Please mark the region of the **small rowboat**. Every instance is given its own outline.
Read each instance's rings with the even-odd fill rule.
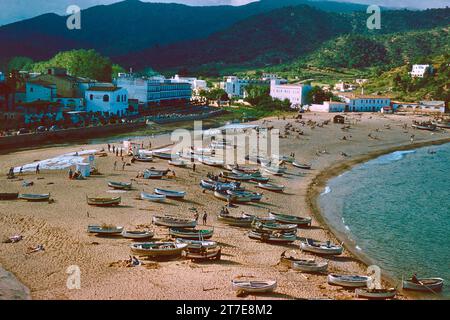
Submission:
[[[174,237],[178,238],[189,239],[208,239],[212,237],[214,232],[214,229],[209,230],[203,229],[199,230],[178,228],[172,228],[169,230],[169,234]]]
[[[267,232],[261,232],[253,230],[248,234],[249,238],[250,238],[259,240],[263,242],[285,243],[291,243],[295,241],[297,239],[296,234],[290,233]]]
[[[327,278],[328,284],[333,285],[351,288],[366,287],[368,282],[370,278],[366,276],[354,275],[345,275],[333,274],[329,274]]]
[[[213,241],[195,241],[191,240],[177,239],[176,241],[179,243],[185,243],[189,246],[184,250],[184,254],[187,259],[198,260],[204,260],[213,259],[220,260],[221,256],[221,247],[217,245],[217,243]]]
[[[408,290],[416,291],[429,292],[437,292],[441,291],[443,287],[444,281],[442,278],[420,278],[419,277],[418,282],[415,282],[411,279],[407,279],[402,281],[402,285],[403,289]]]
[[[175,159],[178,156],[174,155],[170,154],[172,153],[160,152],[155,152],[157,151],[153,152],[152,153],[153,156],[161,159],[170,160],[172,159],[172,155]]]
[[[108,198],[90,197],[86,197],[88,206],[89,205],[98,206],[118,206],[121,202],[121,197],[112,198],[106,197]]]
[[[266,222],[254,221],[253,226],[255,230],[268,231],[275,231],[289,233],[296,233],[297,231],[297,225],[295,224],[284,224],[273,222]]]
[[[435,131],[437,127],[435,126],[437,125],[431,124],[422,124],[424,125],[417,124],[413,124],[412,127],[416,129],[420,130]]]
[[[0,201],[5,200],[13,200],[18,199],[19,193],[0,193]]]
[[[301,217],[276,213],[271,212],[270,211],[269,216],[274,218],[277,221],[281,223],[290,224],[294,224],[300,227],[309,226],[311,225],[312,219],[308,217]]]
[[[392,299],[396,296],[397,292],[396,289],[392,288],[388,289],[374,289],[362,288],[358,288],[356,289],[355,290],[355,297],[360,298],[364,298],[374,300],[379,300]]]
[[[134,160],[140,162],[151,162],[153,161],[153,157],[149,156],[144,156],[140,154],[140,155],[134,157]]]
[[[123,227],[110,226],[90,225],[89,224],[87,231],[89,233],[101,234],[112,235],[121,234],[123,231]]]
[[[297,271],[313,273],[323,273],[327,272],[328,267],[328,263],[326,262],[316,262],[315,260],[307,259],[301,259],[292,262],[292,269]]]
[[[198,161],[202,163],[203,164],[210,166],[217,167],[223,167],[224,163],[224,161],[223,160],[219,160],[208,157],[198,157]]]
[[[245,203],[253,201],[251,196],[246,194],[244,195],[237,194],[235,195],[230,195],[225,191],[216,190],[214,193],[214,196],[219,199],[225,201],[235,203]]]
[[[130,190],[132,187],[132,183],[115,182],[111,181],[107,183],[110,188],[121,190]]]
[[[164,195],[169,198],[178,198],[180,199],[185,197],[186,193],[185,191],[176,191],[164,189],[156,188],[155,191],[155,193],[160,195]]]
[[[285,187],[284,185],[279,185],[271,183],[258,183],[258,188],[259,188],[275,192],[280,192],[284,191]]]
[[[232,280],[232,286],[233,290],[240,290],[251,293],[256,293],[273,292],[276,288],[277,284],[276,280],[262,281],[254,280],[250,281],[244,280]]]
[[[291,163],[293,164],[292,165],[298,168],[302,169],[309,170],[311,169],[311,165],[309,164],[303,164],[295,161]]]
[[[178,167],[183,167],[181,168],[187,167],[188,163],[185,161],[180,159],[176,159],[174,160],[169,160],[168,163],[170,165]]]
[[[250,218],[253,219],[253,222],[270,223],[276,222],[275,221],[275,219],[271,217],[259,217],[255,215],[243,213],[242,216],[242,217],[246,218]]]
[[[252,180],[252,176],[251,175],[243,174],[236,174],[224,171],[222,172],[221,172],[220,176],[226,179],[238,181],[248,181]]]
[[[153,216],[152,220],[153,224],[160,226],[168,227],[173,228],[195,228],[197,224],[196,220],[192,219],[186,219],[170,216]]]
[[[240,174],[247,174],[251,175],[260,176],[261,174],[259,170],[259,168],[242,166],[238,166],[228,165],[227,169],[231,170],[233,172],[231,173]]]
[[[247,191],[243,191],[227,190],[227,194],[232,196],[239,197],[248,197],[252,200],[250,201],[256,202],[260,201],[262,199],[263,195],[262,193],[255,193]]]
[[[132,253],[141,256],[151,256],[155,257],[164,256],[181,256],[182,251],[187,247],[187,244],[171,242],[147,242],[145,243],[137,243],[130,246]]]
[[[253,221],[253,218],[247,217],[236,217],[228,215],[220,214],[218,216],[218,220],[224,223],[232,226],[245,227],[250,227]]]
[[[158,171],[159,172],[149,170],[145,170],[144,173],[143,178],[146,179],[163,179],[161,178],[165,175],[163,173]]]
[[[153,238],[154,236],[154,232],[152,231],[134,231],[124,230],[122,233],[122,237],[129,239],[144,239]]]
[[[303,251],[306,251],[322,255],[338,255],[342,254],[343,250],[343,246],[336,245],[329,243],[330,242],[326,243],[317,242],[311,239],[306,239],[306,242],[302,242],[300,246]]]
[[[50,194],[19,194],[18,197],[18,199],[26,200],[31,202],[48,201],[50,197]]]
[[[215,190],[216,188],[224,191],[229,190],[242,190],[243,192],[243,188],[240,187],[240,183],[235,182],[227,183],[219,182],[208,179],[205,179],[201,180],[200,185],[203,189],[211,190]]]
[[[166,196],[165,195],[151,194],[143,192],[141,192],[141,199],[144,200],[154,202],[165,202],[166,198]]]

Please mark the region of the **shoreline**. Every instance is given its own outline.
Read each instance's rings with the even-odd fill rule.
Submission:
[[[314,216],[318,223],[322,225],[332,233],[338,240],[343,242],[345,249],[367,267],[375,262],[370,256],[357,250],[347,236],[343,233],[338,231],[332,223],[327,222],[318,202],[324,188],[328,185],[328,181],[336,177],[345,172],[352,170],[355,166],[394,152],[412,150],[418,149],[432,145],[440,145],[450,143],[450,138],[439,139],[441,140],[419,142],[413,144],[393,147],[383,150],[378,150],[351,160],[328,167],[320,171],[312,180],[307,189],[306,200],[311,212]],[[386,271],[382,271],[382,279],[394,287],[399,286],[398,281],[395,276]],[[402,290],[402,294],[409,298],[417,298],[418,295]]]

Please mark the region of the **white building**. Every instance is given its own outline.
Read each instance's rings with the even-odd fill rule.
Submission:
[[[52,102],[56,99],[57,95],[57,88],[55,84],[41,80],[36,80],[34,81],[30,81],[26,82],[25,102],[44,101]]]
[[[346,111],[355,112],[379,112],[384,107],[390,106],[391,100],[390,98],[382,96],[368,95],[342,95],[340,96],[346,103]]]
[[[307,104],[307,93],[313,88],[309,85],[303,84],[287,84],[287,80],[278,79],[274,80],[271,80],[270,85],[270,93],[271,97],[276,99],[283,100],[288,99],[291,103],[292,106],[299,106]]]
[[[432,72],[433,74],[433,66],[428,64],[424,65],[423,65],[416,64],[412,66],[412,70],[410,73],[411,77],[418,77],[423,78],[424,76],[427,72],[431,74]]]
[[[245,94],[245,87],[249,85],[268,85],[268,81],[259,80],[245,79],[241,79],[236,76],[228,76],[224,78],[224,81],[220,82],[220,88],[226,92],[230,98],[244,98]]]
[[[114,86],[104,87],[106,86],[93,86],[86,90],[85,94],[86,106],[86,112],[97,112],[108,113],[109,115],[113,115],[122,116],[126,115],[128,107],[128,93],[126,89]]]
[[[162,104],[167,105],[171,105],[184,104],[189,102],[192,96],[192,91],[191,84],[187,82],[181,82],[170,79],[166,79],[162,76],[147,78],[140,78],[136,77],[132,74],[125,74],[121,73],[115,81],[116,85],[127,90],[130,99],[135,99],[139,101],[139,103],[146,105],[158,105]]]
[[[324,104],[313,104],[308,107],[308,110],[312,112],[345,112],[346,108],[346,103],[342,102],[328,101],[326,101],[322,103]]]
[[[206,90],[208,89],[206,80],[197,79],[196,77],[180,77],[179,75],[175,75],[171,80],[174,82],[186,82],[190,84],[193,91],[197,94],[202,90]]]

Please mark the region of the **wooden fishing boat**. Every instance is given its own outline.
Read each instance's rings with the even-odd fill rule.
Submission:
[[[406,279],[402,280],[402,285],[403,289],[408,290],[426,292],[437,292],[441,291],[443,287],[444,281],[442,278],[417,278],[418,282],[414,282],[412,279]]]
[[[283,192],[285,188],[285,186],[284,185],[280,185],[271,183],[258,183],[258,185],[257,187],[262,189],[271,191],[276,192]]]
[[[152,223],[156,225],[161,226],[172,228],[195,228],[197,224],[196,220],[192,219],[187,219],[171,216],[165,215],[167,216],[153,216],[152,221]]]
[[[141,192],[141,199],[144,200],[154,202],[165,202],[166,200],[166,196],[164,195],[155,194],[151,194],[143,192]]]
[[[164,152],[160,152],[154,151],[153,153],[152,151],[152,156],[155,157],[162,159],[168,160],[172,160],[172,157],[176,158],[177,156],[170,153]]]
[[[226,179],[238,181],[249,181],[253,178],[252,177],[251,175],[243,174],[236,174],[224,171],[222,171],[220,175],[222,177]]]
[[[218,189],[223,191],[232,190],[236,190],[245,191],[243,190],[245,189],[240,187],[240,183],[236,182],[227,183],[214,181],[209,179],[202,179],[200,183],[200,186],[204,189],[210,190],[214,190]]]
[[[374,289],[362,288],[359,288],[355,289],[355,297],[359,298],[363,298],[373,300],[381,300],[392,299],[396,297],[397,291],[395,288],[385,289]]]
[[[272,292],[276,289],[277,285],[277,284],[276,280],[271,280],[267,281],[263,280],[232,280],[232,286],[233,290],[240,290],[251,293],[257,293]]]
[[[255,221],[254,219],[253,227],[255,230],[270,231],[284,232],[291,233],[296,233],[297,231],[297,225],[295,224],[285,224],[274,222],[262,222],[257,220]]]
[[[202,240],[204,239],[208,239],[212,237],[214,232],[214,229],[209,230],[205,229],[198,230],[192,229],[174,228],[169,229],[169,234],[174,237],[178,238],[189,239],[198,239]]]
[[[220,260],[221,256],[221,247],[217,245],[217,243],[213,241],[199,241],[180,239],[175,240],[180,243],[187,243],[187,247],[184,251],[184,255],[187,259],[196,260],[206,260],[213,259]]]
[[[214,196],[219,199],[225,201],[235,203],[245,203],[250,202],[252,201],[252,197],[248,195],[230,195],[225,191],[217,190],[217,188],[214,192]]]
[[[142,162],[151,162],[153,161],[153,157],[151,156],[147,156],[140,154],[138,155],[133,157],[135,161]]]
[[[132,183],[116,182],[110,181],[109,183],[108,181],[108,186],[111,188],[119,190],[131,190],[132,186]]]
[[[259,240],[263,242],[284,243],[291,243],[295,241],[297,239],[296,234],[291,233],[273,232],[262,232],[253,230],[248,234],[249,238],[250,238]]]
[[[0,193],[0,201],[9,200],[13,200],[18,199],[19,193]]]
[[[32,202],[47,201],[50,199],[50,194],[19,194],[18,197],[18,199],[20,199]]]
[[[309,164],[303,164],[296,161],[292,162],[292,165],[296,167],[301,169],[310,170],[312,166]]]
[[[124,228],[122,227],[113,226],[109,226],[103,225],[105,226],[95,225],[89,225],[86,232],[91,233],[109,235],[115,235],[120,234],[122,233]]]
[[[292,269],[298,271],[312,273],[323,273],[327,272],[328,267],[328,263],[326,262],[318,262],[313,259],[300,259],[292,262]]]
[[[253,223],[253,218],[245,217],[237,217],[229,215],[223,214],[219,214],[218,216],[218,220],[224,223],[232,226],[245,227],[251,227],[252,221]]]
[[[123,230],[122,233],[122,237],[129,239],[146,239],[153,238],[154,236],[154,232],[152,231],[143,231],[127,230]]]
[[[345,275],[333,274],[329,274],[327,278],[327,280],[328,284],[333,285],[349,288],[367,287],[367,284],[370,278],[366,276],[354,275]]]
[[[338,255],[342,254],[343,250],[343,246],[333,244],[329,242],[327,243],[317,242],[312,239],[306,239],[306,242],[302,242],[300,246],[303,251],[306,251],[322,255]]]
[[[263,194],[261,193],[256,193],[247,191],[243,191],[227,190],[227,193],[232,196],[241,197],[248,197],[250,198],[252,202],[257,202],[261,200],[263,196]]]
[[[103,198],[99,197],[86,197],[88,205],[97,206],[118,206],[121,202],[121,197],[113,197],[115,198],[107,197]]]
[[[276,222],[275,221],[275,219],[271,217],[259,217],[255,215],[244,213],[243,212],[242,217],[246,218],[250,218],[253,219],[253,222],[270,223]]]
[[[169,198],[175,198],[180,199],[185,197],[186,193],[185,191],[179,191],[169,190],[165,189],[155,188],[155,193],[160,195],[164,195]]]
[[[183,168],[186,167],[187,167],[188,164],[189,163],[181,159],[175,159],[173,160],[169,160],[168,163],[170,165]]]
[[[162,172],[157,172],[150,170],[145,170],[144,173],[143,178],[146,179],[162,179],[164,175]]]
[[[198,157],[198,161],[202,163],[203,164],[210,166],[217,167],[223,167],[224,163],[224,161],[222,160],[215,159],[208,157],[204,157],[200,156],[202,157]]]
[[[310,226],[312,221],[312,219],[308,217],[301,217],[276,213],[270,211],[269,216],[272,217],[277,221],[281,223],[290,224],[294,224],[300,227]]]
[[[171,242],[146,242],[144,243],[135,243],[130,246],[132,253],[139,256],[150,256],[154,257],[171,256],[181,256],[182,251],[187,247],[187,244]]]

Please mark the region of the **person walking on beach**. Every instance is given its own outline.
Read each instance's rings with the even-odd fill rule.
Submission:
[[[411,135],[410,140],[411,144],[414,143],[415,135],[413,135],[415,134]]]
[[[126,164],[126,162],[123,162],[122,167],[123,172],[124,171]]]
[[[113,168],[115,172],[117,169],[117,161],[114,162],[114,167]]]
[[[40,172],[40,167],[39,163],[36,167],[36,174],[39,174]]]
[[[113,153],[115,153],[115,146],[113,144],[112,149]]]
[[[71,180],[73,177],[73,172],[71,167],[69,170],[69,174],[68,172],[69,176],[69,180]]]
[[[112,151],[111,150],[111,146],[112,145],[108,144],[108,152]]]
[[[120,155],[123,159],[123,150],[121,147],[120,151]]]
[[[117,147],[116,152],[116,157],[120,156],[119,155],[119,150]]]
[[[23,171],[23,167],[20,167],[19,175],[22,175]]]
[[[193,172],[197,171],[196,170],[196,165],[194,162],[192,168]]]
[[[208,213],[204,212],[203,217],[203,225],[206,225],[207,223],[207,214]]]
[[[199,213],[197,212],[195,212],[194,217],[195,221],[198,222],[199,217]]]

